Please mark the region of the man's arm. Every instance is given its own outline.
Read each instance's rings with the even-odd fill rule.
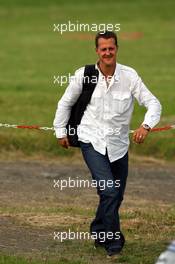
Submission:
[[[65,91],[65,92],[61,98],[58,103],[54,121],[53,123],[56,135],[58,139],[58,143],[62,146],[66,148],[68,148],[69,144],[67,136],[66,126],[68,122],[71,113],[71,109],[72,107],[76,102],[80,95],[82,91],[82,82],[84,74],[84,67],[81,68],[75,72],[75,74],[71,79],[69,84]]]
[[[145,115],[144,120],[139,128],[135,130],[134,134],[133,135],[133,141],[137,143],[143,143],[150,130],[151,129],[156,125],[157,125],[160,120],[161,112],[162,108],[160,103],[156,97],[152,94],[144,84],[141,79],[136,73],[132,82],[132,93],[137,100],[139,104],[140,105],[144,105],[147,109],[147,111]]]

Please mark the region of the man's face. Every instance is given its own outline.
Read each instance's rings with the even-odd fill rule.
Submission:
[[[117,48],[115,44],[115,40],[112,38],[107,39],[101,38],[99,38],[98,41],[98,47],[96,49],[96,53],[98,54],[100,62],[106,65],[107,66],[111,66],[115,64],[116,62]]]

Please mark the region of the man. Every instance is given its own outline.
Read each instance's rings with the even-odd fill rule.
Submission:
[[[128,170],[129,126],[133,110],[134,97],[140,105],[144,105],[147,109],[143,122],[138,129],[136,129],[133,135],[133,141],[138,144],[143,143],[149,132],[160,120],[161,106],[159,102],[153,94],[148,90],[135,70],[129,67],[116,63],[118,48],[117,37],[115,33],[107,31],[102,33],[98,33],[95,40],[96,48],[96,52],[99,58],[95,68],[99,71],[99,76],[98,81],[91,98],[90,102],[87,106],[78,128],[78,137],[82,153],[85,161],[92,175],[92,178],[98,183],[97,190],[99,197],[99,204],[96,213],[96,217],[92,222],[90,228],[91,234],[98,234],[97,238],[95,241],[95,246],[104,246],[107,252],[108,256],[116,256],[122,249],[126,240],[120,229],[119,208],[123,199]],[[69,148],[69,142],[66,133],[66,125],[70,116],[71,108],[76,102],[82,91],[82,81],[84,74],[84,66],[76,71],[74,77],[68,86],[64,94],[59,102],[54,121],[54,125],[59,144],[65,148]],[[99,183],[103,180],[106,184],[102,191]],[[105,232],[105,240],[101,239],[100,234]]]

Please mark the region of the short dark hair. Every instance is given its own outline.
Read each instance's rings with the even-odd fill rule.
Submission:
[[[99,32],[96,34],[95,41],[95,45],[97,49],[98,45],[98,40],[99,38],[103,38],[107,39],[112,38],[115,40],[115,45],[118,46],[117,36],[116,33],[115,33],[112,31],[106,31],[104,32]]]

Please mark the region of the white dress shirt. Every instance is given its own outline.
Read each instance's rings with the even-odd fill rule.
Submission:
[[[80,141],[87,143],[91,142],[95,150],[104,155],[105,155],[107,149],[110,162],[112,162],[123,157],[128,150],[129,144],[129,127],[134,105],[134,97],[138,101],[139,105],[144,105],[147,109],[144,119],[143,124],[147,124],[151,129],[159,122],[161,113],[161,107],[160,103],[154,95],[148,90],[135,70],[130,67],[117,63],[114,74],[111,78],[110,82],[106,82],[104,76],[101,72],[96,63],[96,67],[99,71],[99,75],[98,82],[93,93],[89,104],[88,104],[80,123],[77,134]],[[66,136],[66,126],[70,116],[71,108],[77,100],[82,91],[82,82],[84,75],[84,66],[75,72],[74,78],[72,78],[64,94],[58,103],[58,105],[54,121],[54,126],[57,139]]]

